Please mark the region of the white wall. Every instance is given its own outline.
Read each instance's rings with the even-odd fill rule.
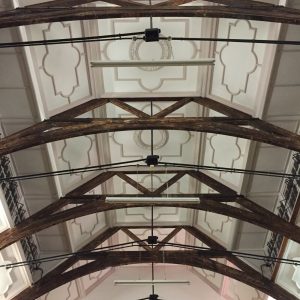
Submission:
[[[155,269],[156,279],[190,280],[191,285],[177,285],[156,286],[155,291],[163,300],[197,300],[201,299],[210,300],[221,300],[225,299],[222,297],[208,285],[184,267],[180,266],[170,266],[166,267],[158,266]],[[88,295],[84,298],[87,300],[108,300],[106,299],[115,300],[134,300],[146,297],[151,293],[151,286],[114,286],[113,281],[115,280],[130,279],[136,280],[137,279],[151,279],[151,266],[134,267],[130,266],[117,268],[117,270],[110,276],[106,279]]]

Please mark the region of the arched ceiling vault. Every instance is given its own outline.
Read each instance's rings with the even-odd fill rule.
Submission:
[[[118,176],[130,184],[135,187],[139,187],[144,196],[158,196],[170,186],[166,183],[163,188],[158,188],[159,194],[156,190],[152,192],[147,189],[142,187],[127,175],[136,172],[116,171],[110,171],[102,173],[69,193],[64,197],[26,219],[14,228],[8,229],[0,234],[0,250],[15,242],[25,237],[57,224],[76,218],[99,212],[119,209],[141,207],[150,207],[154,205],[157,207],[179,207],[212,212],[224,215],[245,221],[262,227],[285,236],[299,243],[300,243],[300,228],[297,226],[282,219],[261,206],[244,197],[200,171],[183,171],[178,170],[171,172],[181,176],[188,175],[195,178],[201,182],[206,184],[215,190],[218,194],[199,194],[194,196],[200,197],[200,204],[175,203],[171,200],[164,203],[135,203],[113,204],[105,202],[106,195],[85,195],[86,193],[114,176]],[[227,204],[235,203],[241,206],[241,209]],[[158,171],[144,171],[144,173],[154,174]],[[69,204],[78,206],[67,208]],[[65,208],[62,212],[58,210]],[[131,195],[135,197],[139,195]]]
[[[297,298],[286,291],[285,290],[250,267],[241,260],[233,256],[220,253],[224,248],[206,235],[197,229],[192,227],[182,227],[197,238],[207,244],[211,249],[204,252],[198,251],[159,251],[155,248],[148,251],[132,251],[88,253],[83,251],[94,249],[97,245],[117,232],[120,228],[111,228],[100,235],[82,249],[83,253],[70,258],[33,285],[12,299],[17,300],[25,299],[32,300],[60,286],[78,278],[102,269],[124,265],[156,262],[157,263],[180,264],[201,268],[219,273],[242,282],[255,288],[280,300],[296,300]],[[225,258],[229,261],[234,264],[236,268],[218,262],[212,259],[221,257]],[[69,271],[65,271],[80,260],[87,260],[92,261],[82,266],[74,268]]]
[[[225,4],[225,6],[180,7],[181,2],[171,1],[150,7],[147,5],[132,5],[133,2],[113,0],[107,2],[122,6],[120,7],[98,8],[76,7],[72,8],[71,12],[62,8],[88,3],[95,2],[90,0],[84,1],[75,1],[50,1],[41,5],[27,6],[27,7],[2,13],[0,24],[0,28],[6,28],[16,26],[63,21],[98,19],[141,17],[173,17],[177,16],[184,17],[202,17],[221,18],[244,19],[284,23],[295,24],[300,24],[300,18],[299,11],[269,4],[260,5],[258,1],[222,1],[214,0],[215,3]],[[192,1],[183,1],[187,3]],[[63,2],[67,3],[64,6]]]
[[[195,98],[185,97],[183,98],[151,98],[151,101],[172,101],[176,102],[152,116],[130,105],[134,101],[150,101],[146,98],[117,98],[93,99],[76,107],[67,110],[37,124],[8,136],[0,140],[0,156],[46,143],[89,134],[120,131],[154,129],[183,130],[214,133],[243,138],[289,149],[300,152],[300,136],[233,108],[207,98],[199,97]],[[135,187],[146,196],[160,195],[170,186],[186,175],[190,176],[207,185],[217,193],[213,194],[193,194],[201,199],[200,204],[155,204],[158,206],[181,207],[212,212],[239,219],[262,227],[300,243],[300,228],[292,223],[286,221],[203,173],[189,170],[173,170],[174,177],[155,191],[150,191],[128,176],[131,171],[118,171],[102,173],[27,219],[12,229],[8,229],[0,234],[0,249],[41,230],[68,220],[99,212],[139,206],[150,206],[154,203],[142,204],[108,204],[104,202],[106,195],[84,195],[95,187],[116,176]],[[62,21],[116,18],[147,17],[175,17],[173,16],[227,18],[279,22],[289,24],[300,24],[300,11],[257,1],[233,0],[215,0],[209,1],[223,6],[179,7],[191,0],[170,0],[151,6],[129,0],[111,0],[103,1],[119,6],[110,8],[80,7],[76,6],[95,2],[90,0],[58,0],[8,11],[0,12],[0,28],[7,28],[17,26]],[[64,262],[31,287],[16,296],[13,300],[34,299],[65,283],[104,268],[135,263],[160,262],[189,265],[213,271],[238,280],[280,300],[297,299],[295,297],[234,256],[222,256],[235,265],[239,270],[212,260],[215,256],[214,250],[226,250],[220,244],[193,227],[173,225],[174,231],[164,239],[169,240],[183,228],[213,249],[204,256],[200,253],[185,251],[164,251],[164,258],[159,247],[152,249],[141,243],[145,251],[139,253],[133,252],[91,254],[72,258]],[[167,117],[173,112],[191,102],[197,103],[225,116],[219,117],[201,117],[197,118],[175,117]],[[108,103],[112,104],[132,114],[136,118],[75,118],[83,114]],[[93,249],[121,229],[117,226],[108,229],[80,250]],[[94,260],[80,267],[64,272],[81,259]],[[139,241],[129,228],[121,228],[127,235]],[[70,204],[78,207],[65,208]],[[154,172],[145,171],[146,175]]]
[[[214,133],[243,138],[266,143],[297,151],[300,151],[300,136],[281,128],[253,117],[238,110],[217,102],[211,99],[198,97],[200,98],[176,98],[176,103],[162,110],[154,116],[150,116],[126,103],[131,101],[131,99],[94,99],[76,107],[54,116],[49,119],[13,134],[4,138],[0,142],[0,155],[8,154],[20,150],[46,143],[79,136],[100,133],[121,131],[153,129],[183,130]],[[133,114],[136,118],[107,118],[103,119],[91,118],[74,118],[82,114],[107,103],[111,103]],[[227,116],[227,117],[200,117],[194,118],[182,117],[166,117],[171,113],[191,102],[195,102]],[[175,100],[172,97],[169,101]],[[139,101],[146,101],[146,98]]]

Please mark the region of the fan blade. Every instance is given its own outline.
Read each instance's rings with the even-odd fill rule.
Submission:
[[[148,300],[149,298],[150,297],[147,297],[138,299],[136,300]]]

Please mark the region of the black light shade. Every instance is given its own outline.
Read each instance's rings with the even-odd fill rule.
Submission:
[[[161,31],[160,29],[156,28],[148,28],[150,29],[146,29],[145,32],[144,40],[147,42],[152,42],[159,41],[159,35]]]

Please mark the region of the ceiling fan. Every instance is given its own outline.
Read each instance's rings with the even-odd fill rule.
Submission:
[[[150,294],[149,297],[141,298],[136,300],[162,300],[164,299],[160,299],[158,295],[153,293],[154,294]]]

